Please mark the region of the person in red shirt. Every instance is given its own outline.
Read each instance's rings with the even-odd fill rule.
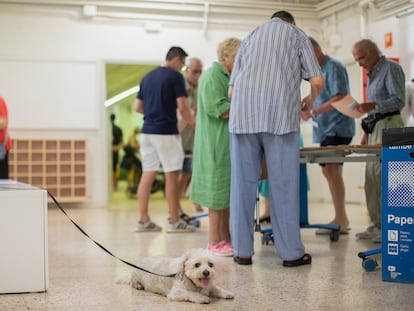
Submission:
[[[6,102],[3,97],[0,96],[0,179],[9,179],[8,160],[8,152],[11,147],[11,142],[10,135],[8,131],[8,112]]]

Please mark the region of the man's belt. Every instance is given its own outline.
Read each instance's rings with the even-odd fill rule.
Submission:
[[[394,112],[380,113],[376,113],[374,114],[376,119],[379,120],[383,119],[387,117],[395,115],[399,115],[400,113],[400,111],[392,111]]]

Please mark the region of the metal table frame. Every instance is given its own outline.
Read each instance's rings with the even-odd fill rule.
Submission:
[[[308,217],[308,197],[306,165],[308,163],[333,163],[356,162],[362,162],[381,161],[381,145],[345,145],[343,146],[311,147],[305,147],[300,149],[300,228],[318,228],[331,230],[330,239],[332,241],[338,241],[340,234],[340,226],[333,224],[309,224]],[[256,231],[262,232],[262,244],[268,244],[269,242],[273,242],[273,235],[272,228],[261,230],[260,224],[256,224]]]

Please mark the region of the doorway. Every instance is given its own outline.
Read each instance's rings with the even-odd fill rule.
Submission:
[[[142,128],[143,120],[142,115],[134,112],[134,104],[139,84],[145,74],[153,69],[158,65],[138,64],[128,64],[106,63],[105,66],[106,88],[106,100],[105,102],[108,128],[110,140],[110,145],[112,145],[112,131],[110,119],[111,114],[115,114],[115,124],[122,130],[122,141],[124,146],[128,145],[130,137],[134,135],[134,130],[138,127]],[[128,174],[121,166],[122,160],[125,156],[124,148],[120,148],[115,174],[118,181],[118,186],[114,187],[112,172],[112,152],[109,153],[108,160],[108,164],[111,168],[108,178],[110,185],[109,189],[112,189],[114,195],[129,195],[127,182]]]

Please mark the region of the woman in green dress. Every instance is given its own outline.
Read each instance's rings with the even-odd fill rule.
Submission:
[[[219,256],[233,256],[233,251],[231,241],[229,225],[230,185],[230,156],[228,123],[230,104],[230,99],[228,95],[228,88],[235,57],[241,41],[236,38],[229,38],[220,43],[217,50],[218,61],[213,62],[212,66],[202,74],[198,86],[198,103],[195,136],[193,156],[193,172],[190,199],[195,203],[208,208],[209,222],[209,240],[207,248]]]

